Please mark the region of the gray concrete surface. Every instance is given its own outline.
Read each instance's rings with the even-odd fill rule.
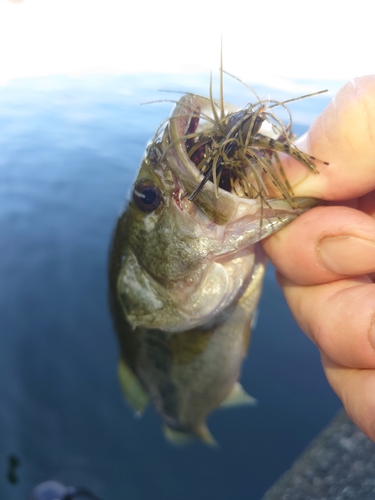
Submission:
[[[291,469],[284,474],[265,494],[261,500],[375,500],[375,444],[370,440],[349,420],[344,411],[340,411],[331,422],[311,443],[304,453],[296,460]]]

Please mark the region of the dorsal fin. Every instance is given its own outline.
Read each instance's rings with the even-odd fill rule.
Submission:
[[[149,398],[148,394],[142,386],[132,371],[121,357],[118,366],[118,374],[121,388],[127,401],[134,409],[138,415],[141,415],[148,403]]]

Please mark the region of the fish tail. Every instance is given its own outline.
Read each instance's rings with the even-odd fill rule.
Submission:
[[[179,446],[183,446],[188,444],[192,441],[193,437],[194,436],[189,433],[181,431],[177,431],[172,429],[166,425],[164,425],[163,429],[164,435],[168,441],[175,445]]]
[[[217,442],[207,427],[205,423],[203,423],[195,430],[195,434],[207,445],[213,448],[217,448],[219,446]]]
[[[178,431],[171,429],[168,425],[164,424],[163,431],[165,436],[168,441],[175,445],[179,446],[183,446],[189,444],[196,436],[207,445],[213,448],[218,447],[218,444],[208,429],[205,422],[197,427],[194,431],[190,432]]]

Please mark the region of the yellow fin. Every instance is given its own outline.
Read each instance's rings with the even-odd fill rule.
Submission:
[[[250,329],[252,333],[254,331],[257,325],[259,316],[259,307],[256,307],[256,308],[253,314],[251,321]]]
[[[205,423],[203,423],[195,430],[195,434],[207,445],[213,448],[215,448],[219,446],[217,442],[212,435],[207,427]]]
[[[118,369],[118,374],[121,388],[124,394],[127,401],[134,409],[140,416],[147,405],[149,398],[148,394],[130,369],[124,361],[124,360],[120,358]]]
[[[163,426],[163,431],[165,436],[168,441],[175,445],[182,446],[189,444],[192,440],[194,436],[188,433],[173,430],[166,425]]]
[[[163,429],[165,437],[173,444],[181,446],[189,444],[196,436],[203,441],[207,445],[211,447],[217,447],[218,444],[211,434],[206,425],[203,422],[196,430],[191,433],[173,430],[166,425],[164,425]]]
[[[227,407],[237,406],[244,405],[255,405],[258,403],[256,399],[246,393],[242,386],[239,382],[236,382],[231,392],[228,396],[222,403],[220,407],[224,408]]]

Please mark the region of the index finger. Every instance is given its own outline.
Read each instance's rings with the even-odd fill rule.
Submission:
[[[319,117],[314,121],[306,135],[296,142],[300,150],[330,164],[325,165],[316,160],[316,164],[319,174],[315,174],[302,168],[298,162],[290,157],[283,158],[283,166],[296,196],[309,196],[327,200],[345,200],[361,196],[375,189],[375,75],[356,78],[345,85],[338,93]]]

